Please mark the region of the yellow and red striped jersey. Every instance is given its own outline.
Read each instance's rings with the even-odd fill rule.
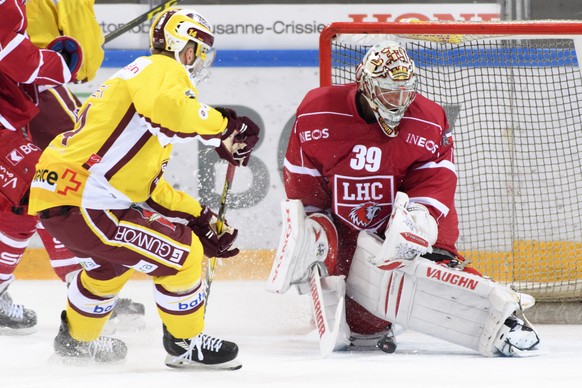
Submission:
[[[84,103],[74,130],[58,135],[43,153],[36,167],[36,173],[31,186],[29,213],[33,214],[50,207],[69,205],[93,209],[123,209],[137,203],[146,202],[162,214],[174,216],[200,215],[201,207],[198,201],[186,193],[175,190],[162,176],[171,154],[173,144],[193,141],[197,139],[206,145],[217,147],[227,126],[227,120],[220,112],[198,100],[197,91],[192,84],[184,67],[172,57],[157,54],[139,58],[119,71],[99,87]]]

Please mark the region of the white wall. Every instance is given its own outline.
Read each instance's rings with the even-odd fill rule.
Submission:
[[[367,22],[384,21],[397,21],[408,18],[414,18],[424,20],[464,20],[468,21],[491,20],[500,20],[500,6],[493,0],[488,4],[473,4],[469,2],[465,4],[338,4],[293,4],[279,5],[267,4],[245,5],[187,5],[203,15],[216,29],[215,47],[220,50],[229,49],[317,49],[319,33],[324,26],[332,22],[362,21]],[[95,6],[97,19],[101,24],[105,34],[112,32],[118,26],[149,10],[147,5],[125,4],[99,4]],[[145,48],[148,44],[149,23],[145,23],[128,33],[123,35],[107,44],[105,48]]]

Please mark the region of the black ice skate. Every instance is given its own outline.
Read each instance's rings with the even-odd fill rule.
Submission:
[[[10,296],[7,291],[3,291],[0,295],[0,335],[23,335],[30,334],[36,331],[37,318],[36,313],[32,310],[24,308],[22,305],[14,304]]]
[[[236,370],[241,368],[242,364],[235,359],[238,353],[238,346],[234,343],[209,336],[202,333],[195,337],[190,339],[179,339],[170,334],[164,325],[163,332],[163,345],[168,354],[165,361],[166,365],[173,368]]]
[[[395,336],[392,327],[388,327],[383,331],[373,334],[366,334],[352,333],[350,337],[350,345],[348,350],[365,351],[370,351],[379,349],[386,353],[393,353],[396,349],[397,346]]]
[[[66,312],[63,311],[61,317],[61,324],[59,332],[54,341],[54,348],[57,355],[62,357],[81,360],[90,360],[98,362],[113,362],[125,359],[127,352],[127,348],[124,342],[118,339],[107,337],[102,337],[90,342],[78,341],[71,337],[66,317]]]
[[[382,351],[390,354],[395,352],[397,347],[396,339],[392,330],[391,329],[389,333],[385,334],[379,339],[377,343],[377,347]]]

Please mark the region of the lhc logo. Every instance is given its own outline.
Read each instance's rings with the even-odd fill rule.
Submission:
[[[500,21],[500,13],[472,13],[450,14],[436,14],[428,15],[417,13],[408,13],[397,15],[387,13],[385,14],[348,14],[348,18],[355,22],[397,22],[410,20],[419,21],[447,21],[451,22],[456,21]]]

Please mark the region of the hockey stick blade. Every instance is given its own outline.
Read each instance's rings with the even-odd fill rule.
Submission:
[[[104,36],[104,44],[107,43],[125,33],[147,21],[152,19],[156,15],[161,12],[173,6],[182,1],[183,0],[167,0],[143,14],[123,25],[114,31]]]

